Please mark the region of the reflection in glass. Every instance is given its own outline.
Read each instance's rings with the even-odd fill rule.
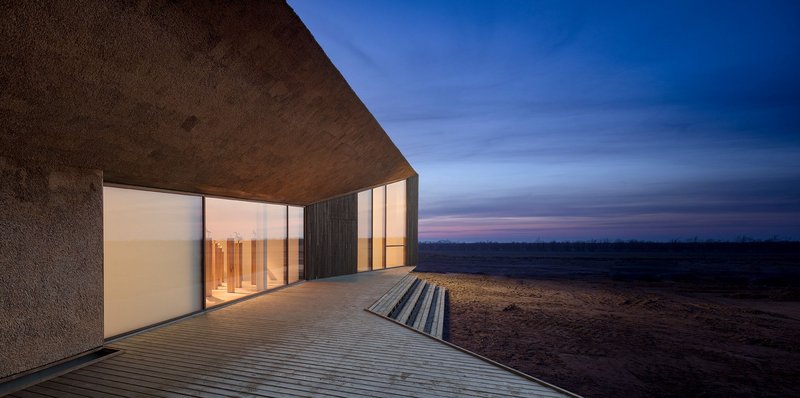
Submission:
[[[357,197],[358,215],[358,241],[357,248],[358,252],[357,265],[357,272],[369,271],[371,269],[370,262],[370,256],[372,248],[371,244],[372,230],[372,209],[371,205],[372,197],[372,190],[367,190],[358,193]]]
[[[266,234],[267,240],[267,288],[273,288],[287,284],[287,274],[286,270],[287,266],[286,246],[287,232],[287,206],[276,205],[272,204],[265,204],[266,214],[267,230]]]
[[[103,188],[104,275],[104,337],[110,337],[200,310],[199,298],[202,293],[201,261],[202,223],[202,197],[110,187]]]
[[[406,242],[406,181],[400,181],[386,186],[386,235],[387,257],[386,261],[387,267],[392,267],[405,265],[404,255],[405,251],[403,247]]]
[[[405,245],[406,225],[406,185],[405,181],[401,181],[386,186],[386,232],[387,230],[386,242],[387,246],[392,246]]]
[[[385,185],[377,188],[372,189],[372,221],[373,227],[372,260],[372,269],[379,269],[384,268],[385,230]]]
[[[405,265],[405,246],[386,246],[386,267],[396,267]]]
[[[288,206],[288,283],[294,283],[304,278],[304,244],[303,239],[304,235],[303,226],[303,207]]]
[[[206,305],[210,306],[249,295],[266,289],[265,273],[265,229],[263,219],[265,215],[265,205],[260,203],[214,198],[206,198],[206,228],[205,249]]]
[[[407,208],[406,197],[406,180],[360,192],[357,194],[358,210],[358,251],[357,268],[360,273],[371,269],[378,269],[401,266],[405,266]]]

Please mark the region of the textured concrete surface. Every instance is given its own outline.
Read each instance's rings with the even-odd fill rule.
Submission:
[[[196,2],[79,0],[75,1],[7,2],[0,4],[0,88],[0,155],[41,160],[82,168],[103,170],[107,181],[295,204],[307,204],[416,174],[346,82],[290,7],[284,1]]]
[[[59,360],[97,347],[103,344],[103,295],[102,174],[96,171],[23,163],[0,156],[0,274],[0,378]]]

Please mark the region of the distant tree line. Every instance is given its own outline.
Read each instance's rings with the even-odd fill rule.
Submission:
[[[691,239],[662,242],[639,240],[609,240],[513,242],[505,243],[488,241],[471,243],[455,242],[446,240],[431,242],[420,242],[420,251],[493,251],[545,253],[550,252],[600,253],[605,252],[611,253],[628,252],[632,253],[643,252],[676,253],[800,253],[800,241],[775,238],[762,240],[746,237],[742,237],[732,241]]]

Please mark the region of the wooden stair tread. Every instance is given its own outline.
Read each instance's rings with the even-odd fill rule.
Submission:
[[[393,286],[380,298],[368,308],[368,310],[437,338],[441,339],[443,336],[446,289],[442,287],[418,278],[410,274],[405,276]]]

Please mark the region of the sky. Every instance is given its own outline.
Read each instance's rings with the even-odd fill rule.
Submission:
[[[338,69],[420,175],[420,240],[529,241],[612,239],[735,239],[739,237],[800,239],[800,1],[667,1],[470,1],[292,0],[288,1]]]

